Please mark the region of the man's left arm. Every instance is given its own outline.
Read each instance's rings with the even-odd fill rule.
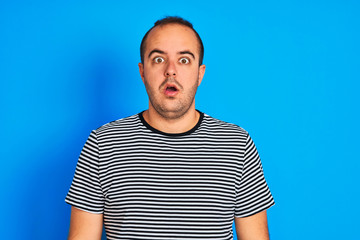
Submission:
[[[266,210],[256,214],[246,217],[239,218],[241,217],[235,217],[235,223],[237,238],[239,240],[269,240],[269,235],[267,223],[267,217]]]

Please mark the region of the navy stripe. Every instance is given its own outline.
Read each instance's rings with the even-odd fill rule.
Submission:
[[[233,238],[232,225],[234,217],[246,217],[269,208],[274,202],[264,177],[262,166],[256,147],[247,132],[236,125],[220,121],[202,113],[198,123],[193,129],[182,134],[167,134],[153,128],[147,124],[140,114],[112,122],[92,131],[80,155],[72,184],[66,198],[66,202],[82,210],[94,213],[104,214],[104,223],[108,239],[204,239],[229,240]]]

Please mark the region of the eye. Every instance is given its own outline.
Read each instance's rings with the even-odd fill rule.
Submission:
[[[164,59],[161,57],[156,57],[152,60],[156,63],[160,63],[164,62]]]
[[[180,58],[179,61],[181,64],[189,64],[190,62],[191,61],[187,58],[183,57],[184,58]]]

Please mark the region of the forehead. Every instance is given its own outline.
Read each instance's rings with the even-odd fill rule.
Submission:
[[[151,30],[147,38],[145,46],[145,52],[149,52],[156,48],[163,50],[168,50],[168,51],[172,50],[177,51],[188,50],[192,50],[198,52],[196,50],[200,49],[199,43],[197,38],[193,30],[189,27],[178,24],[168,24],[161,26],[157,26]]]

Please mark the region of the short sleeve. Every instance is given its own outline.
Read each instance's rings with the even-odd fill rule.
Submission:
[[[269,208],[274,205],[274,201],[265,179],[261,162],[260,158],[254,143],[248,134],[245,148],[243,169],[241,177],[236,193],[235,217],[245,217],[250,216],[265,210]]]
[[[96,132],[92,131],[85,144],[81,152],[76,168],[74,177],[68,193],[65,199],[67,203],[81,210],[93,213],[103,213],[104,199],[100,183],[99,176],[99,150],[97,141]]]

